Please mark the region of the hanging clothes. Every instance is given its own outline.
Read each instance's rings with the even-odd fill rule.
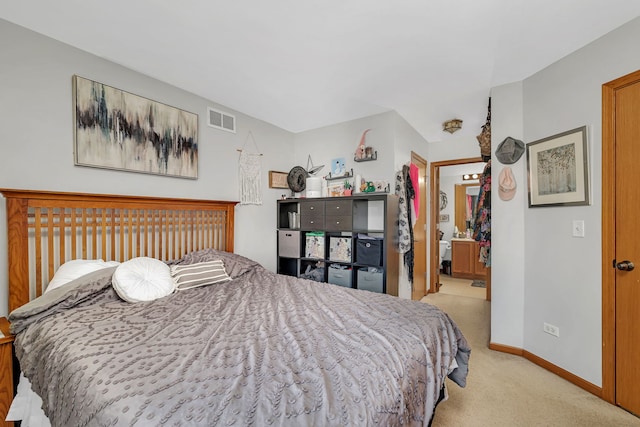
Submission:
[[[417,165],[410,163],[409,168],[409,174],[415,195],[413,201],[413,219],[412,224],[414,227],[419,215],[420,194],[419,179],[419,169]]]
[[[405,165],[402,170],[396,173],[396,178],[395,193],[399,198],[399,221],[398,226],[399,240],[399,252],[403,254],[404,264],[407,271],[409,283],[413,286],[414,250],[413,225],[413,200],[416,196],[410,175],[410,167]]]
[[[479,260],[487,267],[491,267],[491,176],[491,160],[489,160],[485,166],[480,181],[480,187],[477,204],[476,213],[474,220],[474,232],[473,236],[474,240],[478,241],[480,249]]]

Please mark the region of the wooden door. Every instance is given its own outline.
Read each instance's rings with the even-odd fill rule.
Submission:
[[[411,162],[418,167],[419,181],[419,196],[418,200],[419,204],[418,216],[413,230],[414,238],[414,268],[412,298],[414,300],[419,300],[426,295],[426,265],[427,261],[426,256],[427,251],[426,224],[426,160],[412,152]]]
[[[640,240],[638,236],[638,212],[640,212],[640,188],[638,181],[637,169],[640,164],[640,81],[617,90],[615,97],[615,167],[616,231],[615,249],[617,266],[615,281],[616,381],[616,404],[636,414],[640,415],[640,340]],[[627,260],[635,263],[636,268],[631,271],[620,269],[626,267],[622,263]]]
[[[602,397],[608,401],[616,404],[640,416],[640,366],[637,362],[640,354],[640,287],[640,244],[637,237],[640,228],[636,219],[640,203],[640,188],[637,184],[637,169],[640,159],[640,70],[603,85],[602,120],[602,311],[603,366]],[[631,261],[636,265],[632,270],[624,261]]]

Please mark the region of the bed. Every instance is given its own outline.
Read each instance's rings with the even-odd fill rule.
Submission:
[[[460,386],[465,386],[470,349],[460,330],[446,313],[430,305],[385,295],[275,274],[253,261],[233,253],[234,202],[0,190],[6,199],[9,243],[9,296],[11,325],[19,367],[41,399],[44,411],[53,426],[82,425],[428,425],[443,393],[447,376]],[[153,299],[126,301],[120,272],[144,259],[170,272],[174,285],[195,269],[215,263],[218,267],[215,284],[189,285]],[[76,259],[115,262],[47,290],[64,265]]]

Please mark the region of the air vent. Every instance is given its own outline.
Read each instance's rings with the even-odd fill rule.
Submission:
[[[208,125],[215,128],[229,132],[236,133],[236,123],[235,116],[212,108],[208,107]]]

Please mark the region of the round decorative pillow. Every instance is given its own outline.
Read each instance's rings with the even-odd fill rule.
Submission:
[[[124,300],[131,303],[150,301],[167,296],[174,292],[175,286],[170,273],[170,269],[168,265],[161,261],[153,258],[145,257],[137,257],[125,262],[121,263],[115,271],[112,278],[112,284],[117,294]]]

